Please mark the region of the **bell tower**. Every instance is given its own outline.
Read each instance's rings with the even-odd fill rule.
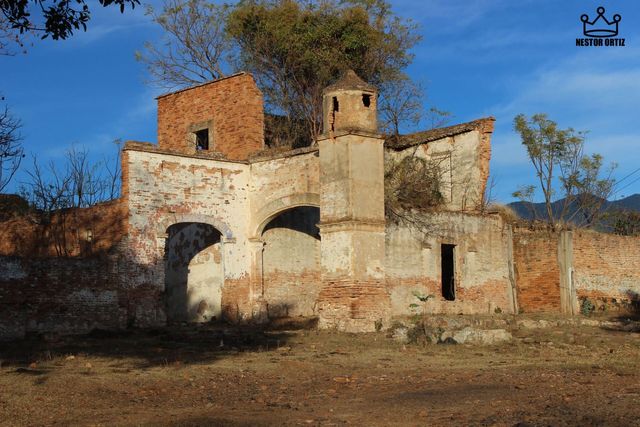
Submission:
[[[320,159],[320,201],[321,269],[322,287],[318,300],[319,326],[351,332],[361,332],[372,331],[388,322],[390,314],[390,299],[386,288],[384,271],[385,249],[384,183],[384,140],[377,132],[377,89],[359,78],[353,71],[349,70],[339,81],[324,90],[323,109],[324,117],[323,134],[318,140]]]
[[[344,131],[362,131],[377,134],[377,89],[360,79],[353,70],[348,70],[340,80],[324,89],[323,94],[323,135]]]

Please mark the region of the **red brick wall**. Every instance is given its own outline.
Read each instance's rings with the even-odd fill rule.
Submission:
[[[50,256],[90,256],[107,252],[123,239],[127,232],[127,208],[122,198],[88,208],[76,209],[69,209],[54,213],[50,219],[34,213],[19,217],[0,223],[0,255],[11,256],[45,257]],[[90,230],[91,236],[90,242],[87,235]]]
[[[521,229],[514,229],[513,237],[514,263],[516,278],[518,303],[521,311],[525,313],[538,312],[559,312],[561,308],[560,301],[560,274],[558,264],[558,235],[544,231],[532,231]]]
[[[251,75],[243,73],[163,96],[158,98],[158,143],[160,148],[186,154],[194,154],[196,150],[195,145],[188,138],[195,125],[208,123],[213,129],[209,150],[223,153],[227,158],[234,160],[243,160],[264,148],[264,119],[262,95]]]
[[[575,231],[573,235],[573,252],[574,284],[578,300],[589,298],[599,310],[620,310],[637,309],[640,295],[640,238],[634,237],[628,237],[584,231]]]
[[[59,257],[37,258],[0,256],[0,341],[10,339],[21,339],[25,334],[56,333],[64,334],[87,333],[94,329],[123,329],[129,326],[158,326],[163,323],[163,319],[152,319],[162,301],[159,288],[142,284],[134,288],[127,285],[136,268],[127,257],[117,254],[110,254],[87,258],[63,258]]]

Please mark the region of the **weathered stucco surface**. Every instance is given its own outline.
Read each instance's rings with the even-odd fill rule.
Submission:
[[[406,226],[392,225],[387,227],[385,271],[394,315],[404,315],[409,311],[423,313],[476,314],[511,313],[514,309],[512,286],[509,277],[508,251],[509,238],[508,229],[499,216],[485,216],[448,212],[432,217],[432,229],[424,235]],[[441,244],[455,245],[454,255],[456,296],[454,302],[444,299],[442,289]],[[431,296],[425,303],[417,297]]]
[[[281,316],[318,316],[320,327],[356,332],[376,330],[389,324],[391,317],[420,313],[483,314],[540,311],[578,312],[580,301],[593,300],[598,308],[628,308],[639,302],[640,240],[580,232],[559,235],[520,229],[513,231],[499,216],[481,214],[491,152],[490,141],[494,119],[489,118],[386,140],[376,133],[376,91],[352,73],[325,91],[325,134],[313,146],[276,154],[263,151],[264,121],[261,96],[250,75],[243,74],[159,97],[158,144],[128,142],[122,154],[122,198],[111,203],[71,212],[75,225],[62,235],[71,245],[67,254],[56,253],[52,234],[24,219],[10,220],[0,228],[0,338],[20,338],[27,333],[60,332],[81,333],[95,329],[160,326],[172,321],[206,322],[215,319],[261,322]],[[384,161],[412,155],[432,160],[439,165],[447,205],[440,212],[424,216],[430,226],[420,232],[406,225],[387,224],[384,213]],[[193,132],[208,128],[209,150],[194,148]],[[63,217],[61,211],[50,223],[59,224]]]
[[[476,211],[480,209],[488,174],[488,163],[491,151],[486,149],[482,133],[475,130],[458,135],[447,137],[422,145],[406,148],[402,150],[387,150],[386,155],[397,162],[408,155],[426,159],[438,166],[442,183],[441,190],[445,201],[444,209],[452,211]]]
[[[261,238],[264,242],[263,267],[264,298],[268,305],[268,315],[272,318],[292,316],[312,316],[316,314],[315,306],[320,288],[320,237],[317,225],[319,221],[319,209],[315,207],[297,207],[282,213],[267,224]]]
[[[204,322],[220,318],[222,311],[222,289],[224,282],[224,273],[222,263],[221,233],[209,224],[193,223],[179,223],[169,227],[167,239],[165,246],[165,286],[167,317],[169,321],[178,322],[184,321],[199,322]]]

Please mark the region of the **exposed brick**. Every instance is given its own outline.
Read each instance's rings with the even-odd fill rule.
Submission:
[[[184,154],[196,154],[196,148],[190,135],[195,125],[212,126],[210,145],[210,151],[218,152],[233,160],[243,160],[264,149],[264,119],[262,95],[250,74],[243,73],[158,97],[158,144],[160,148]]]

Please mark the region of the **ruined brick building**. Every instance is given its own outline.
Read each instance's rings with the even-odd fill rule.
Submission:
[[[6,222],[0,232],[0,337],[20,337],[32,332],[86,332],[92,329],[161,326],[173,321],[205,322],[215,319],[262,322],[277,317],[316,316],[320,327],[351,331],[370,331],[388,324],[393,317],[409,315],[419,296],[434,295],[420,309],[427,313],[484,314],[547,311],[578,312],[580,298],[589,297],[613,306],[630,300],[630,293],[639,292],[640,245],[636,239],[582,232],[556,234],[514,229],[498,215],[481,212],[489,170],[493,117],[387,140],[377,132],[377,90],[350,72],[324,91],[324,133],[313,146],[275,154],[265,149],[263,98],[251,75],[242,73],[158,97],[158,143],[127,142],[122,154],[122,197],[116,201],[75,212],[75,225],[69,231],[73,246],[69,257],[54,256],[52,249],[42,245],[43,232],[19,219]],[[443,164],[443,209],[431,215],[432,230],[426,237],[409,227],[385,222],[384,201],[384,158],[393,159],[416,155]]]

